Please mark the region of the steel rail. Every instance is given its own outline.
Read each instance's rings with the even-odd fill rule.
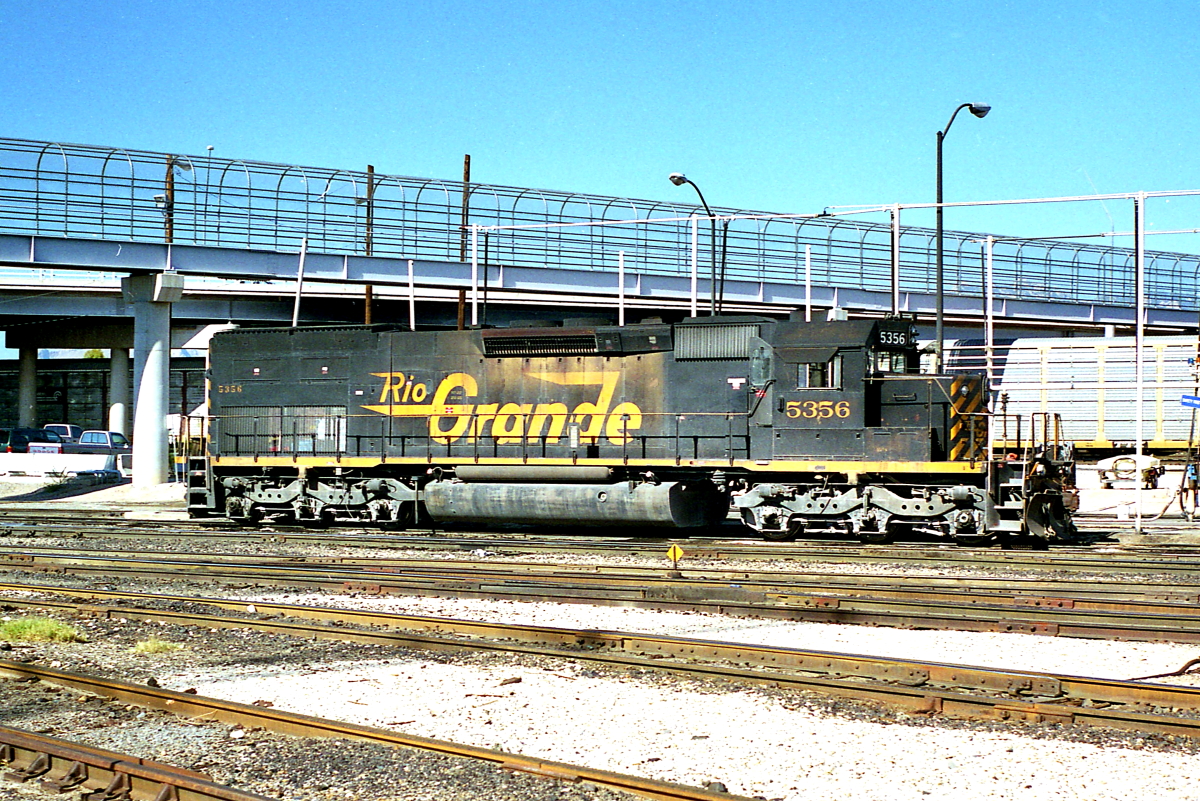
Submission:
[[[26,664],[0,660],[0,675],[16,678],[35,678],[52,684],[111,698],[140,706],[168,711],[182,717],[197,718],[247,726],[259,726],[273,731],[303,737],[342,738],[416,749],[487,762],[503,769],[572,782],[583,782],[660,801],[750,801],[744,797],[650,779],[418,736],[387,730],[157,688]]]
[[[1068,600],[1076,608],[1130,611],[1128,602],[1165,602],[1175,604],[1200,603],[1200,580],[1157,582],[1142,578],[1135,581],[1056,580],[1009,576],[903,574],[899,575],[800,571],[731,569],[677,566],[667,572],[664,566],[619,564],[586,564],[379,557],[337,557],[240,554],[191,551],[106,551],[104,557],[143,561],[276,566],[292,570],[306,566],[312,570],[359,571],[384,574],[392,581],[431,575],[446,580],[457,577],[467,581],[557,580],[638,586],[691,586],[715,589],[727,584],[748,592],[806,592],[812,594],[856,594],[875,593],[874,597],[935,598],[937,592],[956,592],[954,600],[964,600],[964,595],[997,596],[966,600],[973,603],[1012,602],[1033,605],[1062,605]],[[0,561],[19,562],[28,558],[61,559],[88,555],[75,548],[45,547],[0,551]]]
[[[11,727],[0,726],[0,764],[7,766],[2,778],[12,782],[34,783],[44,792],[55,794],[79,792],[82,799],[135,799],[143,801],[269,801],[268,797],[231,788],[214,782],[205,774],[157,762],[46,736]]]
[[[428,534],[315,532],[285,528],[266,530],[215,530],[215,524],[192,521],[106,521],[104,527],[82,528],[77,517],[34,518],[37,523],[62,523],[65,537],[141,538],[148,536],[203,538],[240,541],[255,540],[370,547],[443,550],[486,549],[500,553],[518,553],[534,551],[578,552],[617,552],[623,555],[660,556],[672,542],[682,544],[691,558],[834,562],[873,564],[935,563],[949,567],[1108,572],[1132,571],[1184,574],[1200,571],[1200,545],[1121,546],[1121,552],[1114,553],[1111,545],[1101,548],[1057,547],[1049,551],[1028,552],[927,544],[861,546],[844,541],[779,543],[761,543],[701,538],[669,537],[648,541],[634,537],[566,537],[561,533],[532,533],[521,537],[487,534],[477,538]],[[55,536],[53,529],[32,529],[29,536]],[[135,530],[139,527],[173,529],[166,532]],[[17,535],[23,532],[18,528],[8,530]],[[1134,560],[1131,551],[1144,555]]]
[[[1072,723],[1200,737],[1200,718],[1177,714],[1181,711],[1200,712],[1200,688],[920,661],[623,632],[515,625],[277,604],[254,604],[256,617],[230,617],[145,608],[84,606],[78,610],[92,616],[211,628],[248,629],[309,639],[324,639],[427,650],[471,650],[574,660],[620,668],[636,668],[687,676],[805,690],[829,696],[883,703],[912,712],[937,713],[974,719]],[[246,610],[246,602],[145,595],[160,602],[198,604]],[[23,600],[18,606],[55,608],[70,613],[75,605]],[[281,615],[332,621],[332,625],[303,624],[277,618]],[[430,633],[414,634],[398,629],[415,629]]]
[[[1179,546],[1142,547],[1115,552],[1110,548],[1087,550],[1075,548],[1035,552],[1021,552],[916,544],[905,546],[860,546],[843,542],[758,544],[734,541],[676,538],[666,538],[651,542],[627,537],[565,538],[560,534],[532,534],[525,537],[454,537],[421,535],[306,533],[284,530],[258,532],[218,532],[188,527],[161,533],[123,529],[103,529],[99,537],[135,539],[150,537],[282,542],[436,551],[485,549],[495,553],[517,554],[546,551],[572,553],[612,553],[660,558],[671,544],[681,544],[690,559],[771,560],[781,562],[801,562],[938,566],[950,568],[1109,573],[1120,572],[1159,573],[1166,575],[1194,575],[1200,571],[1200,547]],[[92,536],[96,531],[89,532],[75,523],[58,537],[75,538]],[[55,531],[9,529],[13,535],[55,536]],[[178,520],[166,525],[179,527]]]
[[[709,582],[670,581],[656,588],[641,576],[619,588],[611,575],[600,579],[606,586],[597,588],[589,584],[538,576],[525,580],[507,576],[428,575],[417,577],[349,569],[336,565],[255,565],[176,560],[169,561],[77,556],[50,557],[12,553],[0,556],[0,566],[25,571],[48,571],[113,578],[119,576],[161,578],[165,574],[215,581],[375,594],[415,595],[637,606],[669,611],[704,611],[718,614],[833,623],[995,632],[1013,632],[1082,638],[1113,638],[1141,641],[1200,642],[1200,619],[1195,602],[1074,600],[1069,598],[972,593],[961,590],[940,592],[887,590],[841,591],[821,586],[808,593],[797,587],[746,587],[743,583],[715,586]]]

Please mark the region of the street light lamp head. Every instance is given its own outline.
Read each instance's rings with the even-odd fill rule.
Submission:
[[[688,180],[684,174],[676,172],[669,175],[669,179],[675,186],[680,186],[688,182]]]
[[[991,105],[984,103],[973,103],[969,105],[969,111],[978,118],[983,118],[991,111]]]

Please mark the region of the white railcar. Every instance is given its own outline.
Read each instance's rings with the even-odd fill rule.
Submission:
[[[1138,437],[1136,350],[1133,336],[1094,338],[1025,338],[997,341],[992,360],[992,387],[990,407],[994,413],[1006,412],[1028,419],[1029,413],[1055,411],[1062,415],[1065,436],[1080,448],[1125,450],[1135,447]],[[1141,439],[1148,450],[1183,450],[1200,437],[1200,419],[1194,419],[1195,409],[1181,405],[1182,396],[1199,394],[1196,373],[1197,340],[1195,336],[1144,337],[1142,356],[1142,408]],[[987,358],[980,340],[958,340],[949,347],[948,370],[986,372]],[[1004,431],[996,430],[996,438],[1004,440]]]

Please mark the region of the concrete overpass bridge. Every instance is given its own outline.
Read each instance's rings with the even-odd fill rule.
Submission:
[[[603,315],[612,320],[726,311],[776,313],[809,306],[817,313],[836,306],[852,315],[878,315],[896,308],[930,322],[935,312],[934,231],[900,225],[898,208],[888,223],[834,215],[785,215],[715,207],[712,219],[694,205],[489,185],[216,158],[0,138],[0,325],[22,362],[20,417],[29,420],[37,347],[112,348],[114,386],[133,355],[137,404],[133,432],[141,466],[165,451],[162,392],[172,327],[190,330],[207,323],[302,324],[367,321],[429,326],[507,323],[513,320]],[[998,330],[1094,333],[1135,324],[1135,251],[1078,242],[1005,239],[994,244],[994,311]],[[1200,256],[1146,251],[1143,264],[1147,331],[1196,330],[1196,277]],[[944,285],[948,337],[962,335],[984,315],[983,234],[946,231]],[[144,484],[166,479],[143,468]]]

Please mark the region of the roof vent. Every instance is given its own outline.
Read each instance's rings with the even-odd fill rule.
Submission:
[[[498,329],[483,332],[483,347],[484,355],[490,357],[519,356],[592,355],[599,352],[595,332],[564,329],[560,329],[552,333],[543,333],[526,330]]]

